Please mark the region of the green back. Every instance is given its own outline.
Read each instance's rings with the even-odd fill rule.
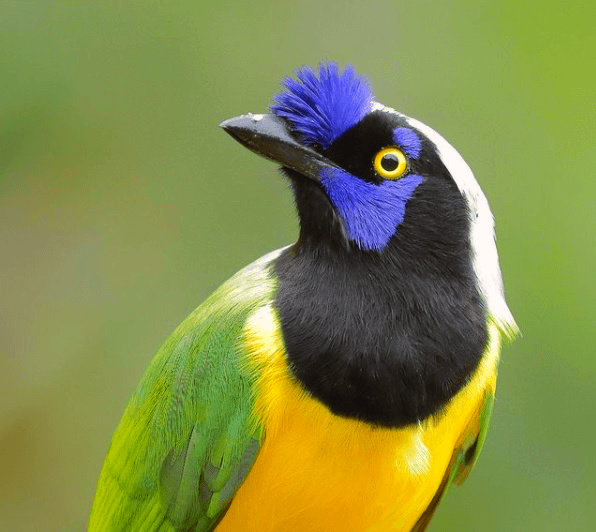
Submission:
[[[186,319],[167,340],[154,358],[129,403],[114,436],[103,467],[89,523],[89,531],[210,530],[215,525],[252,465],[259,448],[262,430],[253,414],[253,385],[256,376],[248,369],[242,338],[243,327],[250,312],[273,299],[276,285],[271,262],[280,252],[273,252],[245,268],[223,285]]]

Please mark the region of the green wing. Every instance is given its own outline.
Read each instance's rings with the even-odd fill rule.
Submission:
[[[412,532],[423,532],[427,527],[439,503],[452,483],[460,484],[465,480],[477,461],[485,441],[489,426],[493,408],[494,400],[494,394],[487,392],[485,396],[483,407],[480,414],[479,431],[473,441],[465,443],[462,447],[455,449],[448,467],[439,488],[428,507],[421,516],[416,524],[412,529]]]
[[[271,262],[280,252],[274,252],[247,267],[224,284],[180,325],[156,355],[130,401],[114,436],[103,467],[89,523],[89,531],[170,531],[185,530],[204,531],[212,529],[223,514],[235,490],[243,481],[254,461],[260,445],[261,428],[253,415],[253,385],[255,377],[247,367],[242,332],[249,313],[273,298],[276,286]]]
[[[494,394],[486,392],[484,404],[480,416],[480,426],[478,435],[471,445],[461,450],[458,454],[456,463],[449,484],[453,483],[460,484],[464,482],[475,465],[484,445],[491,420],[494,402]]]

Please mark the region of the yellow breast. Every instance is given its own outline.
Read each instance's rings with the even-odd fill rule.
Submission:
[[[338,417],[304,391],[288,370],[277,317],[272,307],[263,307],[250,317],[245,332],[245,341],[251,356],[250,364],[258,365],[259,375],[256,411],[265,433],[264,441],[255,464],[235,496],[227,513],[217,528],[218,532],[225,531],[265,532],[270,531],[410,531],[434,496],[444,476],[455,448],[471,442],[478,432],[480,415],[486,391],[494,392],[499,345],[499,335],[494,327],[489,328],[489,346],[472,380],[450,402],[441,416],[407,428],[397,429],[378,428],[359,421]]]

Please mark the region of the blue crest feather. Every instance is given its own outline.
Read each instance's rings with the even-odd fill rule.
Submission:
[[[319,63],[318,75],[308,66],[295,71],[296,79],[287,76],[281,84],[287,89],[274,97],[275,103],[270,109],[276,116],[286,119],[291,123],[293,130],[301,136],[303,142],[310,145],[317,144],[326,149],[342,134],[357,123],[371,111],[372,95],[369,81],[365,77],[357,75],[352,67],[348,65],[341,73],[335,62]]]

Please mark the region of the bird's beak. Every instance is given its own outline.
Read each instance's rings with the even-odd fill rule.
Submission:
[[[220,126],[235,139],[250,150],[283,166],[292,169],[313,180],[320,183],[322,169],[337,166],[313,149],[299,142],[288,129],[284,121],[272,114],[248,114],[223,121]]]

